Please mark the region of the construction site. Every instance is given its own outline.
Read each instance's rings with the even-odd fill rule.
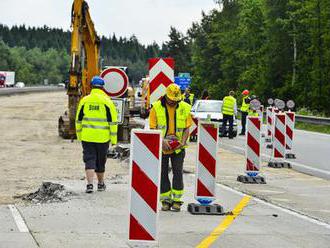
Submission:
[[[235,89],[242,103],[236,103],[234,90],[225,93],[225,97],[220,99],[199,93],[194,95],[194,76],[187,72],[179,72],[175,77],[177,60],[170,56],[149,57],[145,62],[148,67],[147,72],[139,82],[134,84],[128,67],[121,64],[103,65],[100,56],[101,42],[94,26],[87,1],[74,0],[71,13],[70,64],[67,82],[50,85],[31,86],[15,83],[15,72],[2,67],[0,95],[1,116],[0,165],[0,248],[115,247],[263,247],[303,247],[328,248],[330,243],[330,169],[329,164],[330,134],[295,129],[296,122],[318,123],[314,125],[329,125],[330,119],[323,117],[303,116],[297,113],[296,99],[292,97],[281,100],[275,93],[265,101],[246,90]],[[105,170],[100,169],[100,154],[91,159],[87,157],[86,143],[107,144],[105,158]],[[11,76],[12,83],[6,83],[7,74]],[[169,174],[169,190],[164,189]],[[93,159],[97,167],[91,168],[90,164]],[[99,140],[105,136],[105,142]]]

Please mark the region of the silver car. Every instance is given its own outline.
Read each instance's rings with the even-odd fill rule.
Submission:
[[[219,100],[197,100],[193,106],[191,110],[192,117],[204,120],[206,120],[210,117],[211,121],[218,122],[220,123],[219,128],[219,135],[221,135],[223,116],[222,111],[221,113],[223,101]],[[234,137],[238,136],[237,135],[237,122],[235,116],[234,118],[233,133]],[[227,122],[226,132],[224,135],[225,137],[228,133],[228,124]]]

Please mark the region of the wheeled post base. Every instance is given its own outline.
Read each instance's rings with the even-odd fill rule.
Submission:
[[[204,205],[193,203],[189,203],[187,208],[188,212],[189,212],[194,215],[222,215],[224,214],[224,210],[223,207],[217,204],[208,205]]]
[[[286,162],[269,162],[268,165],[268,167],[277,168],[290,168],[288,169],[292,168],[290,163]]]
[[[271,141],[271,138],[267,137],[266,139],[265,137],[265,142],[268,143],[272,142]]]
[[[266,148],[269,149],[273,149],[273,144],[267,144]]]
[[[285,155],[287,159],[296,159],[296,155],[292,153],[288,153]]]
[[[264,177],[260,176],[255,176],[251,177],[253,176],[244,175],[240,175],[237,177],[237,181],[242,182],[240,183],[253,184],[266,184],[266,181]]]

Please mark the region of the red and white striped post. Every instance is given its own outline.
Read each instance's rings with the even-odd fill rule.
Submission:
[[[197,141],[198,129],[198,118],[192,117],[193,122],[190,128],[190,140],[193,141]]]
[[[174,59],[172,58],[151,58],[153,59],[149,59],[149,75],[150,79],[149,88],[149,105],[153,104],[155,102],[161,98],[165,93],[166,89],[170,84],[174,83]]]
[[[286,115],[286,150],[287,150],[286,154],[286,158],[295,158],[295,154],[292,153],[293,143],[294,132],[295,122],[295,113],[290,111],[285,113]]]
[[[267,129],[266,142],[267,142],[271,143],[272,141],[273,125],[273,107],[269,106],[271,107],[267,107],[266,111],[267,125]]]
[[[159,191],[161,167],[161,144],[162,140],[160,131],[156,130],[139,130],[132,130],[131,139],[130,177],[130,189],[129,226],[129,235],[128,239],[130,243],[158,243],[158,217]]]
[[[196,175],[195,192],[195,199],[198,200],[203,199],[207,199],[211,202],[215,200],[216,176],[218,141],[219,126],[213,123],[199,122],[198,127],[198,140],[197,145],[198,149],[197,154]]]
[[[290,167],[290,163],[284,162],[286,150],[286,115],[283,113],[277,113],[279,114],[275,114],[274,127],[275,125],[274,131],[273,148],[272,157],[273,161],[269,162],[268,166],[277,168],[280,167]]]
[[[238,176],[237,180],[243,183],[266,184],[264,177],[258,175],[260,171],[261,163],[261,122],[259,117],[255,117],[249,116],[247,119],[247,127],[246,150],[246,175],[242,175]]]

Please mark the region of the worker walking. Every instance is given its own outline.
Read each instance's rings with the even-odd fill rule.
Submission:
[[[229,139],[233,139],[233,131],[234,115],[237,115],[237,107],[236,100],[234,97],[235,92],[234,91],[230,91],[229,94],[230,95],[223,98],[222,112],[223,116],[223,120],[221,132],[221,136],[224,137],[226,132],[227,121],[229,121],[229,126],[228,135]]]
[[[183,99],[184,101],[185,102],[191,105],[192,107],[193,105],[194,104],[196,99],[195,100],[195,96],[192,92],[191,94],[191,88],[189,87],[187,87],[184,93]]]
[[[167,211],[171,209],[175,211],[180,211],[182,203],[181,199],[183,194],[184,185],[183,184],[183,166],[185,155],[185,148],[187,148],[187,142],[189,135],[189,129],[192,124],[191,112],[191,106],[185,102],[181,100],[181,94],[179,86],[175,84],[172,84],[167,87],[165,96],[161,99],[154,103],[149,116],[149,121],[150,129],[158,129],[162,131],[163,142],[162,147],[161,190],[160,198],[162,203],[162,210]],[[173,172],[172,186],[169,177],[169,162],[171,159],[171,163]]]
[[[116,108],[109,96],[108,97],[102,89],[104,85],[104,80],[100,77],[97,76],[92,79],[91,84],[92,89],[90,95],[86,96],[80,100],[76,117],[76,132],[78,140],[82,141],[83,154],[83,158],[85,165],[86,178],[87,180],[86,193],[93,193],[93,181],[95,172],[98,180],[97,191],[103,191],[107,188],[104,182],[104,176],[107,153],[110,141],[113,146],[117,143],[117,113]]]
[[[246,129],[246,122],[249,111],[250,102],[251,100],[249,96],[249,89],[248,91],[247,89],[242,92],[243,97],[242,100],[242,105],[240,109],[241,111],[241,122],[242,126],[241,133],[238,135],[245,135]]]

